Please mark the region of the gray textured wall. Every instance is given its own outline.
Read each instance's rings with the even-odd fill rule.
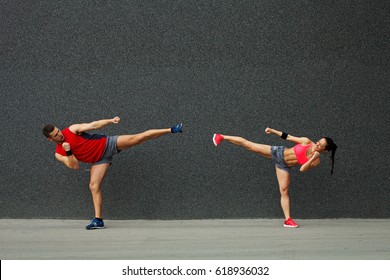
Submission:
[[[315,140],[322,136],[331,136],[340,147],[336,155],[335,175],[330,177],[330,158],[324,158],[321,167],[301,175],[296,167],[292,172],[291,199],[293,216],[299,218],[390,218],[389,143],[389,52],[388,21],[389,1],[202,1],[89,1],[42,1],[2,0],[0,4],[1,121],[0,194],[0,218],[91,218],[93,211],[88,185],[89,165],[83,164],[78,172],[68,170],[54,159],[54,144],[45,140],[41,133],[43,125],[51,122],[60,127],[119,115],[122,119],[122,124],[105,128],[101,132],[113,135],[139,132],[149,128],[166,127],[180,121],[185,124],[185,134],[167,136],[126,151],[117,156],[104,183],[104,217],[115,219],[282,218],[274,168],[271,161],[226,143],[216,149],[210,141],[214,132],[240,135],[256,142],[279,145],[284,144],[283,140],[263,134],[265,127],[270,126]]]

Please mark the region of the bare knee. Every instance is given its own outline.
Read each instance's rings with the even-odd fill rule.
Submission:
[[[243,148],[244,146],[247,150],[251,151],[254,151],[254,143],[249,141],[245,139],[243,139],[243,144],[242,142]]]
[[[100,184],[99,184],[95,182],[90,182],[89,186],[91,193],[96,193],[100,192]]]
[[[154,130],[148,130],[143,132],[132,136],[132,137],[131,141],[136,145],[141,144],[153,138],[154,134]]]
[[[261,150],[260,152],[257,146],[259,146],[255,143],[245,139],[243,139],[242,146],[248,150],[252,152],[256,152],[257,153],[261,152]]]
[[[133,145],[137,145],[141,144],[146,141],[146,137],[144,133],[139,134],[135,135],[130,139],[129,143],[130,141],[132,144]]]
[[[280,188],[280,192],[282,197],[286,197],[287,196],[288,198],[288,194],[289,188],[287,187],[283,187],[285,188]]]
[[[146,130],[148,131],[143,131],[145,132],[141,133],[141,141],[143,142],[151,139],[154,138],[155,130]]]
[[[235,144],[239,144],[238,145],[243,147],[250,151],[254,151],[255,149],[255,143],[252,142],[242,137],[236,137],[235,142]]]

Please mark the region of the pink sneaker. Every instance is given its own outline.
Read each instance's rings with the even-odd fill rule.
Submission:
[[[224,139],[222,135],[218,134],[214,134],[213,139],[214,145],[217,146],[218,146],[223,139]]]
[[[294,222],[291,218],[287,218],[289,219],[285,220],[284,225],[284,227],[292,228],[296,228],[300,226]]]

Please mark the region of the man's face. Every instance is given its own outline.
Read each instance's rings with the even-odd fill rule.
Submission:
[[[64,137],[61,131],[60,131],[56,126],[52,132],[51,131],[49,138],[47,138],[51,141],[53,141],[57,143],[62,143],[64,141]]]

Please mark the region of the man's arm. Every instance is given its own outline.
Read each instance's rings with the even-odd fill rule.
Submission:
[[[309,144],[313,142],[308,138],[306,137],[296,137],[289,134],[288,133],[286,140],[293,142],[297,144]],[[283,133],[282,131],[278,131],[278,130],[267,127],[265,130],[266,134],[273,134],[278,136],[281,137]]]
[[[72,169],[76,170],[79,169],[79,163],[76,157],[72,154],[68,156],[64,156],[57,153],[55,153],[55,155],[56,159],[62,163],[69,168]],[[69,151],[71,154],[71,151],[69,143],[65,142],[62,145],[63,149],[68,153]]]
[[[76,159],[74,155],[68,156],[63,156],[57,153],[55,155],[56,159],[62,163],[67,167],[71,169],[75,170],[79,169],[79,163],[77,159]]]
[[[120,118],[119,117],[115,117],[111,119],[106,119],[95,121],[88,123],[74,124],[69,127],[69,130],[76,134],[80,134],[87,131],[100,129],[110,124],[116,124],[120,122]]]

